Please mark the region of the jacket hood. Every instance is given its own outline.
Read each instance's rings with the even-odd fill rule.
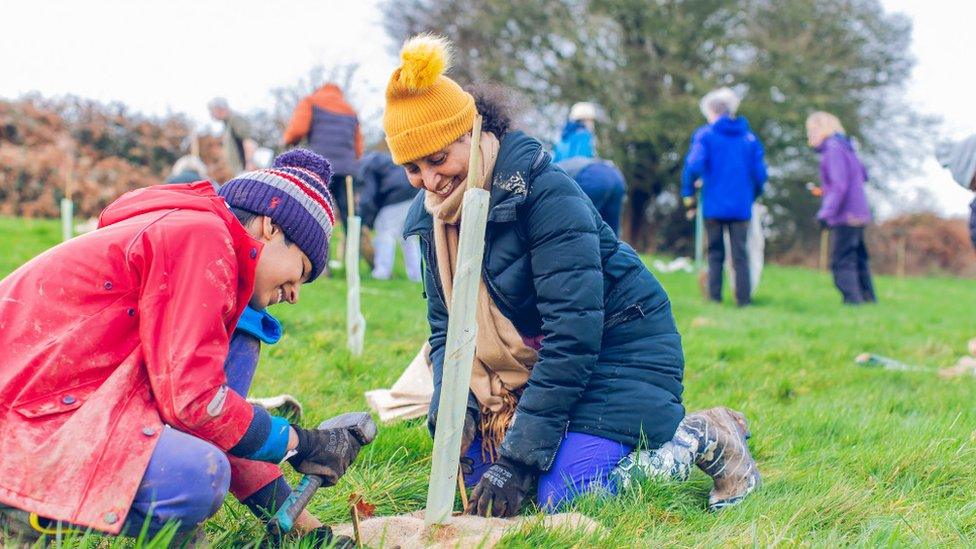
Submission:
[[[715,131],[727,135],[742,135],[751,131],[750,125],[745,117],[740,116],[735,118],[731,118],[727,116],[721,116],[713,125]]]
[[[104,209],[99,218],[99,228],[118,223],[143,214],[176,209],[213,212],[231,226],[240,224],[227,206],[223,198],[217,195],[212,184],[208,181],[200,181],[189,184],[173,184],[148,187],[129,192],[120,197]]]
[[[846,135],[840,133],[836,133],[824,139],[822,143],[814,149],[818,152],[824,152],[827,148],[834,147],[840,147],[848,150],[853,151],[853,145]]]
[[[342,91],[335,83],[328,83],[316,90],[313,95],[313,104],[325,109],[344,114],[348,114],[355,115],[355,112],[345,99]]]
[[[563,128],[561,135],[561,140],[567,140],[574,134],[578,131],[584,131],[588,133],[590,132],[583,123],[582,121],[571,120],[567,121]]]

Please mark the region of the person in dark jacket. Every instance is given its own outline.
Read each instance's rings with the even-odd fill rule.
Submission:
[[[976,191],[976,134],[958,142],[940,145],[936,152],[941,165],[950,170],[953,178],[958,184],[970,191]],[[969,231],[974,248],[976,248],[976,198],[970,204]]]
[[[374,253],[374,264],[372,275],[374,279],[387,280],[392,276],[397,241],[403,251],[407,276],[412,281],[419,282],[421,278],[419,241],[416,237],[406,238],[402,236],[405,219],[411,204],[418,191],[411,186],[403,168],[393,163],[390,153],[377,151],[365,155],[360,164],[359,180],[363,183],[359,201],[359,212],[364,226],[375,230],[375,235],[373,239]]]
[[[592,157],[577,156],[555,163],[563,170],[574,179],[596,208],[604,222],[608,224],[615,235],[619,237],[620,221],[623,201],[626,191],[626,185],[623,175],[617,167],[611,162]]]
[[[864,188],[868,176],[836,115],[824,112],[816,112],[807,117],[806,126],[809,145],[821,155],[820,165],[822,205],[816,216],[821,225],[830,229],[831,258],[830,263],[835,285],[841,292],[844,303],[853,305],[875,302],[876,298],[869,265],[869,258],[863,231],[872,218]]]
[[[466,183],[475,115],[483,115],[478,184],[490,192],[481,289],[477,302],[477,342],[462,442],[465,482],[473,487],[468,513],[514,516],[533,486],[544,509],[550,510],[593,487],[613,491],[643,475],[682,477],[695,462],[717,479],[709,502],[715,509],[738,501],[758,485],[759,476],[744,441],[747,435],[744,417],[723,407],[686,416],[681,400],[684,358],[667,294],[628,245],[618,240],[574,181],[554,165],[539,141],[512,129],[503,104],[489,92],[475,97],[445,75],[447,40],[425,34],[408,40],[387,88],[384,126],[393,161],[405,167],[412,186],[423,189],[412,205],[404,233],[421,237],[435,391],[427,423],[435,434],[461,214],[460,202]]]
[[[729,233],[735,276],[736,301],[740,307],[751,303],[751,284],[747,245],[748,225],[751,218],[753,202],[762,194],[767,175],[763,146],[744,117],[735,115],[740,101],[730,88],[722,88],[705,95],[700,106],[708,121],[707,125],[698,128],[693,135],[682,173],[681,194],[688,208],[700,207],[695,202],[695,181],[702,179],[701,199],[708,240],[708,285],[710,299],[719,303],[722,298],[722,272],[725,255],[724,232]]]
[[[340,209],[343,225],[348,215],[348,199],[346,195],[345,180],[346,176],[356,176],[358,171],[358,159],[363,155],[363,141],[357,114],[345,99],[340,88],[335,83],[327,83],[299,102],[283,135],[284,145],[293,146],[306,139],[309,148],[329,160],[333,168],[330,190]]]

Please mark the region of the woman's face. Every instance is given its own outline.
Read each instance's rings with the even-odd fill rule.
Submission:
[[[446,198],[463,185],[467,176],[467,172],[470,153],[470,134],[466,134],[446,147],[429,155],[407,163],[403,165],[411,185],[415,188],[423,189],[436,195],[441,198]]]

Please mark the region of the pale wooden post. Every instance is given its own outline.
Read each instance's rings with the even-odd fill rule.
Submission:
[[[65,185],[65,194],[60,203],[60,209],[62,224],[62,240],[67,241],[73,237],[73,203],[74,181],[74,153],[70,148],[67,165]]]
[[[481,276],[485,234],[490,193],[479,186],[481,115],[476,115],[472,135],[466,190],[463,199],[458,253],[449,316],[438,412],[437,417],[425,519],[425,525],[446,524],[452,515],[459,468],[459,458],[464,418],[468,397],[477,330],[476,316],[477,300]]]
[[[354,207],[352,177],[346,176],[347,203],[348,207],[347,232],[345,243],[345,254],[347,289],[347,344],[353,356],[360,356],[363,352],[365,329],[365,320],[361,312],[360,299],[359,251],[360,247],[361,218],[355,215]]]
[[[899,278],[904,278],[906,274],[907,238],[907,235],[900,237],[897,242],[896,261],[896,273]]]
[[[826,271],[828,264],[829,236],[829,229],[822,229],[821,232],[820,246],[819,267],[820,271]]]

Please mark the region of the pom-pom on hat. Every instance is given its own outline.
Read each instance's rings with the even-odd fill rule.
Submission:
[[[268,217],[284,231],[285,236],[303,251],[312,264],[312,272],[308,281],[312,281],[323,271],[328,259],[329,242],[335,222],[335,211],[334,201],[328,189],[328,183],[332,175],[332,168],[327,160],[314,152],[304,149],[294,149],[278,156],[270,168],[243,173],[221,186],[218,192],[230,206]]]
[[[387,142],[394,162],[401,164],[419,159],[442,149],[472,129],[476,110],[474,98],[444,74],[450,66],[450,44],[445,38],[429,34],[422,34],[407,40],[401,50],[401,66],[395,70],[391,77],[386,90],[386,104],[383,119]]]

